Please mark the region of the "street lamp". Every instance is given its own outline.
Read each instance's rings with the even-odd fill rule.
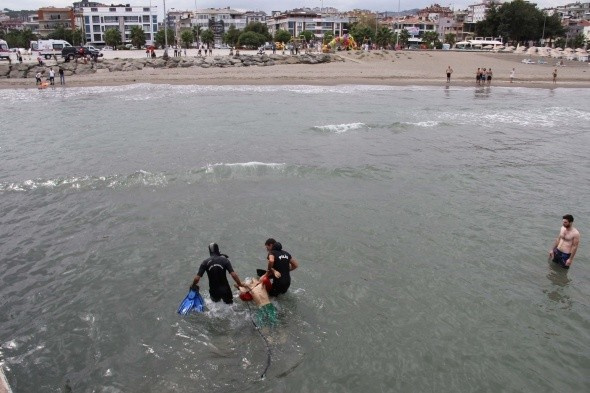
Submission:
[[[546,12],[545,14],[544,12],[544,22],[542,32],[542,44],[545,45],[544,37],[545,27],[547,16]]]
[[[164,57],[168,57],[168,42],[167,38],[168,22],[168,17],[166,8],[166,4],[165,0],[163,0],[164,11],[165,21],[164,31],[165,33],[165,44]]]
[[[401,31],[399,23],[400,13],[401,11],[400,6],[401,0],[398,0],[398,13],[397,17],[398,23],[398,31],[396,37],[396,50],[398,49],[399,45],[399,36],[401,32]]]

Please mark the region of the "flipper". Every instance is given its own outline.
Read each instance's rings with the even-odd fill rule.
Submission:
[[[191,289],[190,288],[189,292],[185,298],[181,303],[177,311],[181,315],[186,315],[190,312],[194,310],[196,312],[203,312],[204,308],[204,304],[203,300],[198,291]]]
[[[256,269],[256,270],[258,277],[260,277],[264,275],[265,273],[266,275],[267,270],[260,269]]]

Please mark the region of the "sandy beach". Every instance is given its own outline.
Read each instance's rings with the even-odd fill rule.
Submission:
[[[268,66],[212,68],[186,68],[160,69],[146,68],[137,71],[111,72],[103,69],[93,74],[69,76],[66,80],[66,87],[120,85],[138,83],[169,84],[224,85],[330,85],[353,84],[404,85],[447,85],[445,69],[450,65],[453,70],[451,85],[462,86],[475,86],[475,73],[478,67],[492,68],[493,73],[492,86],[514,86],[543,88],[566,87],[590,87],[590,63],[564,60],[565,66],[555,66],[557,59],[547,59],[547,64],[525,64],[521,61],[529,56],[506,53],[441,51],[351,51],[337,53],[344,60],[321,64],[295,64]],[[9,78],[0,80],[0,88],[35,88],[34,78]],[[105,58],[125,57],[143,57],[143,51],[106,53]],[[552,72],[556,67],[558,72],[557,83],[552,82]],[[515,67],[515,78],[511,85],[509,77],[511,69]],[[221,51],[214,56],[228,55]],[[50,60],[49,67],[55,63]]]

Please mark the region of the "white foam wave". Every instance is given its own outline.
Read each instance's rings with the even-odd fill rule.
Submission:
[[[275,169],[281,169],[285,167],[286,163],[268,163],[252,161],[253,162],[237,163],[223,163],[207,164],[206,169],[206,173],[214,173],[216,168],[252,168],[267,167]]]
[[[401,124],[404,124],[412,126],[428,128],[439,126],[442,123],[438,121],[422,121],[420,122],[405,122]]]
[[[326,131],[339,134],[339,133],[343,133],[352,130],[359,129],[367,127],[364,123],[350,123],[346,124],[329,125],[321,126],[315,126],[314,128],[322,131]]]

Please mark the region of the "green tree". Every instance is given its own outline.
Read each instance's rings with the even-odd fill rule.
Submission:
[[[201,26],[197,25],[195,26],[193,26],[192,30],[195,37],[195,42],[199,43],[200,37],[202,30],[203,30]]]
[[[367,43],[368,40],[375,41],[375,35],[374,37],[375,29],[368,26],[357,22],[352,24],[351,28],[349,30],[350,35],[354,38],[357,44],[360,45]]]
[[[281,42],[286,43],[290,41],[292,37],[289,31],[280,29],[275,32],[274,41],[277,42]]]
[[[166,32],[167,34],[167,38],[168,44],[175,42],[175,33],[173,29],[169,28],[168,28],[165,33],[164,29],[159,30],[156,34],[155,33],[154,39],[158,46],[165,47],[166,41]]]
[[[114,47],[121,45],[122,41],[120,32],[118,28],[110,28],[105,31],[104,36],[104,40],[106,44],[106,45]]]
[[[262,34],[253,31],[249,31],[241,34],[238,42],[239,46],[247,47],[252,48],[257,48],[263,45],[267,41],[267,37]]]
[[[569,43],[569,46],[573,48],[583,48],[587,39],[583,33],[578,33],[577,35],[573,37]]]
[[[303,38],[306,42],[309,42],[315,38],[315,34],[312,32],[307,30],[300,33],[299,38]]]
[[[137,48],[142,48],[145,44],[146,42],[144,30],[139,26],[133,26],[130,32],[130,34],[131,44]]]
[[[26,29],[22,31],[14,30],[10,30],[9,32],[5,33],[2,39],[6,40],[9,47],[14,48],[14,47],[19,48],[29,48],[31,40],[36,42],[37,38],[30,29]]]
[[[193,43],[195,38],[193,32],[190,30],[186,30],[181,33],[181,40],[184,46],[188,49]]]
[[[405,29],[402,29],[399,35],[399,45],[403,47],[407,46],[410,36],[409,32]]]
[[[493,3],[490,6],[490,7],[486,13],[486,17],[484,20],[476,22],[475,28],[475,32],[477,36],[490,37],[498,37],[498,27],[500,23],[500,14],[498,10],[497,4]]]
[[[251,22],[245,27],[244,32],[253,32],[264,36],[265,38],[264,42],[273,40],[271,35],[268,31],[268,27],[267,25],[260,22]]]
[[[555,40],[555,47],[559,47],[563,49],[565,48],[566,44],[566,39],[563,37],[561,37]]]
[[[74,46],[83,44],[84,40],[84,34],[81,29],[76,29],[72,30],[72,39],[71,44],[74,45]]]
[[[558,37],[561,37],[565,35],[565,29],[562,24],[558,14],[556,13],[550,16],[544,16],[543,21],[542,20],[543,25],[541,28],[542,34],[542,38],[550,41]]]
[[[323,40],[323,44],[325,45],[332,41],[334,38],[334,34],[332,31],[328,31],[324,33]]]
[[[241,34],[240,30],[236,29],[234,25],[230,25],[230,26],[227,31],[224,35],[223,38],[223,42],[232,47],[236,46],[238,42],[239,36]]]
[[[394,43],[394,36],[393,32],[387,27],[383,26],[377,31],[376,42],[380,47],[385,48]]]
[[[449,45],[453,46],[456,42],[456,34],[452,33],[448,33],[447,35],[446,33],[444,37],[445,43],[451,44]]]
[[[206,30],[204,30],[201,35],[201,41],[205,43],[206,44],[213,44],[215,40],[214,34],[212,30],[208,29]]]
[[[425,31],[421,38],[422,42],[426,44],[429,48],[434,48],[438,41],[439,41],[438,34],[437,32],[433,31],[427,31],[426,33]]]

